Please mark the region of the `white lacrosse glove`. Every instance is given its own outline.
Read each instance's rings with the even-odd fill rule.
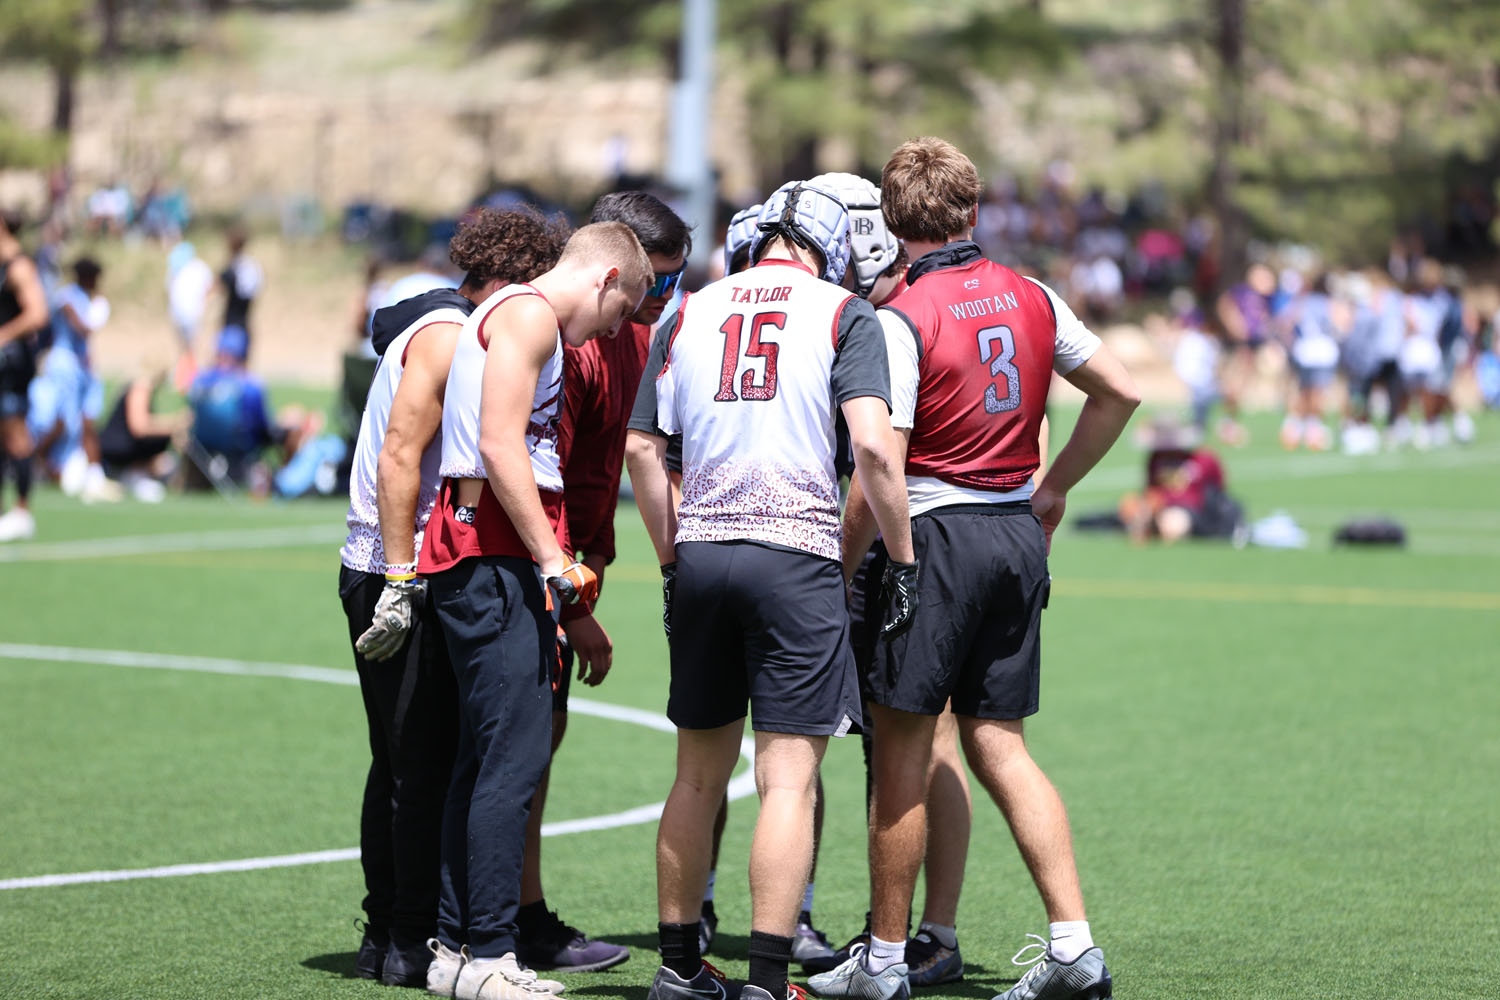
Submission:
[[[370,660],[377,661],[388,659],[400,650],[415,622],[426,593],[426,579],[401,573],[399,578],[392,578],[393,574],[389,574],[374,611],[372,624],[355,642],[355,650]]]

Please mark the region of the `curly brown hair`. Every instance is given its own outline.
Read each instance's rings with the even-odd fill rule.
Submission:
[[[452,262],[466,273],[464,286],[481,287],[496,279],[506,284],[530,281],[555,266],[572,229],[561,213],[547,218],[530,205],[504,210],[488,208],[480,209],[463,219],[449,244],[449,255]]]

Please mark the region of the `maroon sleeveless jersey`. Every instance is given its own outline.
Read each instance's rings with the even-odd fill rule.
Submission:
[[[1007,492],[1025,484],[1039,466],[1038,436],[1052,374],[1058,323],[1045,289],[1008,268],[983,258],[974,243],[955,243],[922,258],[909,273],[910,286],[885,305],[902,316],[919,341],[918,388],[906,467],[906,475],[935,478],[966,488]]]

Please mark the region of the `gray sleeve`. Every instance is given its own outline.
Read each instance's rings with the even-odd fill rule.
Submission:
[[[835,355],[832,366],[831,381],[835,404],[840,405],[851,399],[866,396],[879,397],[889,408],[891,399],[890,376],[884,330],[873,308],[867,300],[852,296],[841,308],[836,321]]]
[[[657,422],[657,401],[656,380],[666,364],[668,348],[678,323],[681,311],[670,322],[659,328],[652,342],[627,426],[631,429],[666,437]]]

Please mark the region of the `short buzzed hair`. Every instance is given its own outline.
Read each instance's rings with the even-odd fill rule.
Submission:
[[[971,160],[948,141],[934,137],[920,137],[906,142],[896,149],[882,171],[881,188],[881,208],[888,227],[900,239],[943,244],[969,228],[983,190],[979,174]]]
[[[609,193],[603,196],[596,202],[590,219],[590,223],[610,221],[623,222],[631,228],[648,254],[656,254],[670,258],[690,255],[692,246],[691,229],[665,202],[648,192],[635,190]]]
[[[638,239],[630,227],[620,222],[599,222],[586,225],[575,231],[566,243],[558,265],[573,263],[605,263],[619,268],[619,281],[624,288],[646,287],[653,280],[654,272],[646,253]]]

